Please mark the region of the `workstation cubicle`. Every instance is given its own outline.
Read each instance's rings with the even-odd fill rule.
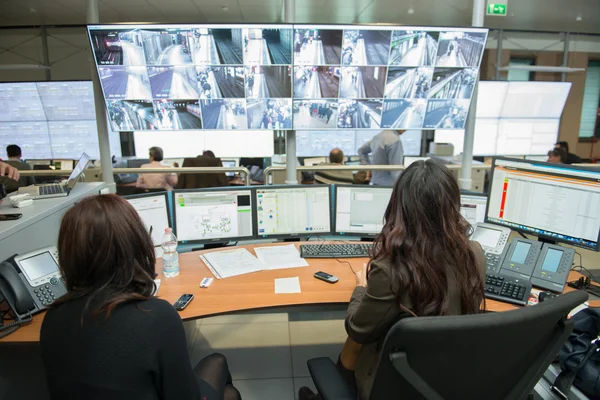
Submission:
[[[470,187],[465,187],[462,156],[469,106],[487,34],[485,29],[419,27],[417,37],[407,27],[270,25],[262,27],[214,26],[208,28],[171,25],[162,28],[173,43],[184,48],[179,66],[159,66],[151,52],[137,54],[142,64],[132,68],[118,65],[118,57],[104,57],[115,52],[116,45],[93,48],[102,99],[105,103],[110,131],[130,131],[127,155],[119,154],[114,174],[128,173],[132,185],[139,166],[148,163],[148,148],[162,146],[166,165],[177,167],[211,149],[227,170],[199,170],[194,173],[224,173],[230,186],[215,188],[193,188],[125,196],[142,217],[160,259],[162,232],[170,226],[179,241],[181,273],[170,279],[160,273],[161,260],[157,260],[158,297],[173,304],[185,292],[197,298],[178,314],[185,323],[190,350],[199,339],[201,322],[215,316],[263,313],[344,312],[356,286],[355,275],[372,254],[372,242],[383,226],[383,216],[393,189],[371,185],[300,185],[317,170],[330,168],[351,171],[384,169],[401,171],[420,159],[433,158],[449,167],[463,188],[460,212],[475,230],[472,239],[481,243],[487,257],[486,310],[494,312],[517,310],[537,304],[539,292],[564,293],[575,290],[566,284],[586,276],[585,269],[572,270],[576,256],[581,267],[597,265],[600,229],[597,170],[535,162],[550,150],[558,139],[559,121],[570,89],[567,82],[480,82],[475,124],[473,157],[513,155],[516,159],[495,158],[491,164],[471,160]],[[79,199],[113,187],[100,183],[80,183],[67,198],[37,201],[22,210],[23,218],[0,227],[0,259],[55,245],[62,214]],[[360,166],[358,149],[383,129],[405,131],[400,137],[404,150],[404,165]],[[226,62],[218,51],[210,61],[194,47],[220,29],[229,33],[215,38],[236,41],[236,30],[253,40],[263,38],[268,50],[263,54],[248,50]],[[92,46],[100,46],[116,31],[128,50],[149,45],[142,41],[161,32],[154,26],[90,26]],[[327,54],[326,67],[316,66],[291,44],[317,41],[317,31],[339,39],[344,54]],[[37,346],[45,310],[41,306],[29,321],[0,341],[0,347]],[[410,35],[431,43],[432,31],[441,52],[421,57],[415,65],[401,42]],[[38,155],[31,163],[62,171],[72,169],[77,155],[57,151]],[[357,52],[358,43],[384,45],[387,36],[388,56]],[[329,152],[336,147],[344,151],[346,167],[327,166]],[[451,57],[463,34],[469,35],[471,56]],[[567,184],[550,193],[537,184],[537,179],[555,181],[567,177]],[[586,192],[587,199],[574,198],[571,184]],[[0,208],[0,214],[15,212],[6,201]],[[337,279],[334,284],[323,282],[323,271]],[[124,92],[118,90],[118,80],[133,86]],[[288,138],[285,151],[274,136]],[[204,278],[214,278],[208,288],[199,287]],[[570,217],[562,214],[564,210],[585,210]],[[247,255],[252,259],[247,264],[233,262]],[[279,292],[280,278],[287,280],[285,291]],[[516,257],[526,247],[527,262]],[[170,75],[179,85],[166,84]],[[546,108],[551,115],[535,113]],[[51,127],[44,135],[53,138]],[[600,305],[594,297],[589,304]]]

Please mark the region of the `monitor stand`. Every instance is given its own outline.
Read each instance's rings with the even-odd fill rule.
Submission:
[[[370,237],[362,237],[361,236],[360,241],[365,242],[373,242],[374,240],[374,238]]]
[[[205,244],[201,247],[191,249],[193,250],[191,251],[206,250],[215,249],[225,247],[229,245],[229,242],[219,242],[215,243],[209,243]]]
[[[553,245],[557,245],[557,242],[555,240],[539,237],[538,236],[538,241],[543,243],[547,243]]]
[[[300,238],[285,238],[284,240],[283,238],[283,242],[300,242]]]

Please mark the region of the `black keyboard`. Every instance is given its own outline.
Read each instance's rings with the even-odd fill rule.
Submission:
[[[40,195],[44,195],[61,194],[66,192],[66,188],[65,185],[57,184],[53,185],[47,185],[39,186],[39,191]]]
[[[355,244],[341,244],[301,245],[300,248],[301,258],[349,258],[370,257],[372,246],[372,244],[359,243]]]
[[[485,289],[485,296],[487,298],[519,305],[526,305],[532,288],[531,282],[520,279],[517,279],[502,275],[494,274],[486,274]]]

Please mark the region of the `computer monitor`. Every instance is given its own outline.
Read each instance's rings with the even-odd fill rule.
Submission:
[[[55,169],[60,170],[73,170],[74,164],[74,160],[66,160],[54,159],[53,162]]]
[[[483,195],[479,195],[471,194],[467,195],[465,194],[461,194],[461,202],[460,213],[474,228],[477,223],[483,223],[485,220],[485,215],[487,204],[487,196]]]
[[[486,222],[507,226],[514,230],[535,235],[545,240],[561,242],[593,250],[599,251],[600,225],[600,170],[567,165],[546,163],[534,161],[503,158],[494,158],[492,165],[492,173],[486,218]]]
[[[384,223],[383,218],[386,209],[389,203],[392,192],[392,187],[378,186],[342,185],[335,185],[334,232],[337,234],[342,235],[368,237],[374,237],[381,232]]]
[[[221,158],[222,163],[223,167],[233,168],[234,167],[238,167],[240,159],[238,158]],[[227,172],[225,173],[228,178],[230,178],[234,177],[235,173],[236,172]]]
[[[331,233],[330,204],[330,185],[283,185],[281,186],[270,186],[256,189],[257,222],[258,236],[263,237],[317,236]]]
[[[254,237],[254,225],[253,188],[244,187],[239,189],[227,188],[193,189],[189,190],[178,190],[173,192],[174,200],[173,208],[174,212],[174,229],[179,241],[204,244],[228,242],[234,240],[247,240]]]
[[[164,234],[166,228],[170,227],[169,208],[168,206],[167,191],[160,193],[152,193],[136,195],[123,196],[137,211],[148,231],[152,230],[151,235],[154,246],[161,246],[161,239]]]
[[[303,162],[304,164],[304,166],[312,166],[319,165],[319,164],[327,162],[327,157],[315,157],[311,158],[305,158]]]
[[[127,168],[139,168],[144,164],[146,164],[150,162],[150,160],[148,159],[128,159],[127,162]]]

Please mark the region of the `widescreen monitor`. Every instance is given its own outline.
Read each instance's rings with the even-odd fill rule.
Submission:
[[[255,235],[254,223],[253,188],[242,187],[236,189],[228,188],[194,189],[173,191],[174,202],[173,206],[174,230],[177,237],[180,242],[200,243],[204,244],[213,242],[220,243],[232,241],[251,239]]]
[[[99,158],[99,151],[92,82],[88,81],[52,81],[48,82],[26,82],[0,83],[0,125],[0,149],[10,144],[18,144],[22,149],[23,157],[28,159],[49,158],[57,158],[76,159],[85,152],[95,159]]]
[[[171,227],[170,219],[169,206],[167,196],[167,191],[160,193],[152,193],[136,195],[123,196],[137,211],[148,232],[151,232],[151,236],[154,246],[160,246],[162,237],[165,232],[165,228]]]
[[[500,116],[502,118],[531,118],[560,119],[571,87],[571,82],[509,82],[506,98]]]
[[[334,230],[335,233],[341,235],[368,237],[374,237],[381,232],[384,222],[384,213],[390,201],[393,188],[381,186],[341,185],[335,185]]]
[[[495,158],[492,167],[486,222],[506,226],[517,231],[538,236],[545,239],[564,243],[599,251],[600,225],[600,170],[575,166],[505,158]]]
[[[115,130],[245,129],[296,130],[361,129],[461,129],[464,125],[487,37],[487,28],[386,27],[347,25],[132,25],[89,25],[89,35],[111,122]]]
[[[256,205],[257,209],[256,222],[259,237],[287,237],[316,236],[325,235],[331,233],[330,207],[330,185],[305,185],[297,186],[283,185],[281,186],[267,186],[256,189]]]

